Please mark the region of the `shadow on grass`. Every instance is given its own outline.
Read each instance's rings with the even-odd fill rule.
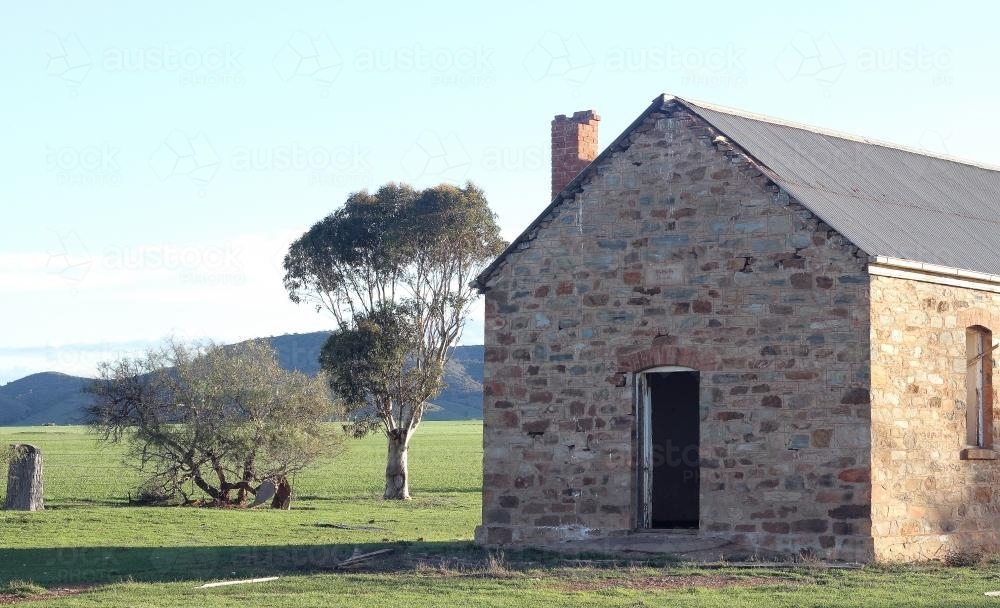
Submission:
[[[75,499],[65,499],[58,501],[46,501],[45,508],[49,510],[61,510],[85,507],[127,507],[136,505],[129,503],[128,499],[124,497],[120,498],[114,497],[102,499],[89,499],[85,498]]]
[[[480,486],[473,487],[448,487],[438,488],[432,491],[423,490],[413,496],[412,501],[416,503],[441,498],[448,498],[454,495],[471,494],[481,494],[482,490]],[[313,501],[346,502],[358,499],[376,499],[383,500],[382,490],[375,490],[368,492],[363,492],[346,495],[340,495],[336,496],[311,494],[295,495],[295,501]],[[389,501],[404,504],[408,501]]]
[[[383,572],[405,572],[423,566],[457,569],[489,569],[492,553],[468,541],[447,542],[427,542],[343,543],[322,545],[142,547],[100,547],[25,549],[0,549],[0,587],[12,580],[23,580],[47,587],[66,585],[97,584],[125,581],[154,582],[200,581],[328,572],[335,571],[341,562],[354,556],[383,549],[394,549],[391,553],[378,556],[360,565],[361,570]],[[517,567],[548,565],[572,558],[565,554],[528,549],[505,552],[500,560]],[[598,557],[594,555],[580,555],[576,557]]]
[[[388,542],[380,543],[309,545],[175,547],[95,547],[28,549],[0,549],[0,586],[12,580],[27,580],[46,587],[52,586],[126,581],[159,582],[226,579],[331,571],[341,562],[355,555],[387,548],[396,549],[392,553],[376,557],[363,566],[377,570],[410,570],[422,559],[440,560],[442,556],[470,562],[485,560],[487,553],[470,542],[444,542],[410,543]]]

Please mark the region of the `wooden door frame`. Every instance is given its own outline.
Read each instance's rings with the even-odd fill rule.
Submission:
[[[699,370],[682,366],[658,366],[634,373],[634,401],[637,420],[637,455],[636,459],[637,475],[637,492],[636,529],[643,530],[652,529],[652,434],[651,397],[649,385],[646,379],[647,374],[665,374],[685,372],[699,373]]]

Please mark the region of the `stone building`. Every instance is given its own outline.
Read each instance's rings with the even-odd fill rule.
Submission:
[[[486,300],[483,521],[476,538],[487,546],[558,546],[583,539],[688,538],[765,553],[801,553],[842,560],[912,560],[1000,550],[1000,464],[993,449],[998,432],[993,423],[993,336],[1000,322],[1000,170],[668,96],[658,98],[598,156],[596,113],[582,112],[553,120],[553,201],[476,281]]]

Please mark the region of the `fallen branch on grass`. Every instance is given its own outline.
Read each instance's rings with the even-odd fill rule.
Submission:
[[[316,523],[315,526],[318,527],[360,531],[385,531],[385,528],[363,525],[354,525],[331,523]]]
[[[338,563],[335,567],[337,569],[351,567],[369,560],[377,556],[386,554],[394,551],[394,548],[386,548],[363,554],[355,555]]]
[[[204,584],[199,587],[195,587],[200,589],[227,586],[241,584],[268,582],[278,580],[279,577],[264,577],[262,578],[247,579],[230,581],[222,581]]]

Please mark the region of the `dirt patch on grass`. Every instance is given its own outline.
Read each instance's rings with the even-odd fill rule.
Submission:
[[[0,605],[6,605],[45,600],[75,595],[82,593],[92,588],[88,586],[74,586],[51,589],[41,593],[26,596],[17,594],[5,593],[0,592]]]
[[[550,586],[554,590],[568,592],[581,592],[600,591],[615,588],[643,591],[676,590],[703,588],[713,589],[739,587],[753,587],[782,584],[796,584],[791,580],[777,577],[759,576],[736,576],[709,574],[703,575],[637,576],[624,576],[620,578],[606,578],[562,581]]]

